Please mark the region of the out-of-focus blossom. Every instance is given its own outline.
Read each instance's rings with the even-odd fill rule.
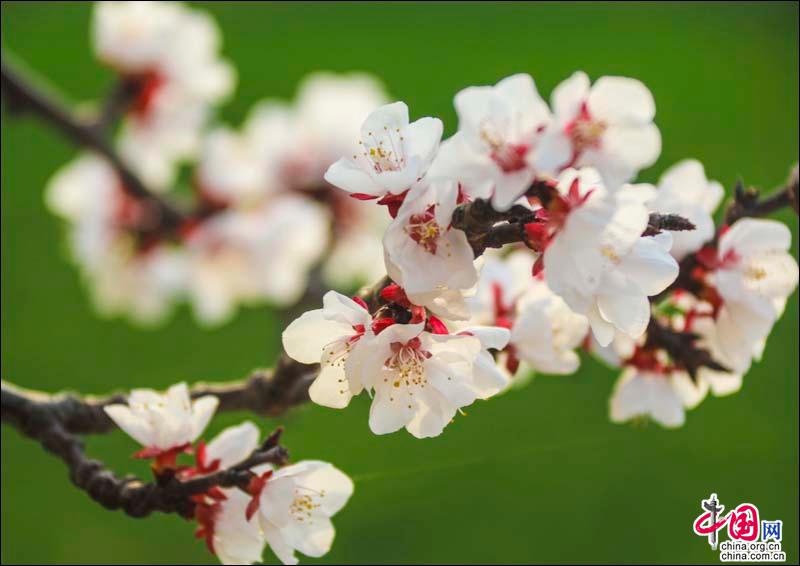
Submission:
[[[231,65],[219,57],[221,37],[215,22],[204,12],[191,9],[180,3],[156,2],[98,2],[94,11],[92,28],[95,51],[101,60],[112,67],[126,80],[136,85],[136,94],[123,127],[119,147],[124,157],[137,168],[145,181],[153,188],[166,189],[173,183],[178,162],[194,155],[199,147],[200,135],[213,107],[233,91],[235,76]]]
[[[143,239],[130,229],[146,220],[147,213],[140,203],[126,194],[116,174],[107,162],[91,154],[85,154],[61,169],[51,180],[46,193],[48,207],[69,222],[69,238],[71,255],[81,269],[97,309],[107,316],[125,315],[140,323],[151,324],[161,321],[181,294],[185,279],[185,257],[179,248],[165,243]]]
[[[578,369],[580,359],[575,351],[583,342],[590,327],[585,316],[573,312],[561,298],[550,290],[542,278],[533,278],[528,289],[517,301],[515,320],[511,329],[511,344],[518,359],[525,362],[536,371],[551,374],[572,374]]]
[[[187,292],[192,302],[198,319],[204,323],[217,324],[225,321],[233,314],[239,304],[266,302],[284,306],[296,302],[305,290],[310,269],[320,258],[327,245],[329,234],[329,216],[322,206],[308,199],[288,194],[264,202],[256,208],[224,211],[199,225],[186,239],[188,269]]]

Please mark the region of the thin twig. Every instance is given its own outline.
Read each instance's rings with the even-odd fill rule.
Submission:
[[[274,416],[281,414],[290,408],[308,401],[308,388],[317,374],[318,366],[301,364],[284,356],[274,370],[256,370],[246,380],[217,384],[198,383],[190,389],[192,398],[212,395],[219,399],[218,411],[249,411],[259,415]],[[74,393],[63,393],[52,395],[38,391],[24,389],[3,380],[2,385],[2,421],[15,425],[30,418],[32,412],[51,415],[63,428],[65,432],[76,434],[105,434],[117,427],[106,414],[103,408],[109,405],[128,402],[126,396],[120,393],[104,397],[87,396],[83,397]]]
[[[141,81],[133,77],[121,77],[115,84],[113,88],[107,96],[97,116],[91,125],[100,135],[109,135],[113,127],[125,113],[135,99],[141,88]]]
[[[70,479],[75,485],[104,507],[112,510],[121,509],[132,517],[144,517],[154,512],[175,513],[188,518],[193,516],[195,503],[191,496],[206,492],[213,487],[241,487],[250,475],[249,468],[266,463],[281,465],[286,462],[289,453],[277,443],[278,437],[273,435],[242,463],[210,475],[183,481],[173,474],[160,475],[156,482],[149,483],[132,476],[118,477],[101,462],[87,457],[81,440],[74,434],[66,430],[58,413],[51,410],[50,405],[25,397],[18,396],[13,400],[17,407],[12,411],[7,411],[7,388],[3,385],[3,421],[14,425],[22,434],[39,442],[45,450],[61,459],[68,466]]]
[[[37,87],[16,68],[4,53],[2,60],[2,80],[0,84],[3,92],[9,99],[10,108],[18,112],[30,112],[57,129],[78,145],[92,150],[108,160],[119,176],[122,188],[132,197],[137,199],[152,210],[157,220],[154,224],[161,230],[175,229],[184,219],[184,215],[166,201],[149,191],[134,172],[125,163],[103,134],[102,128],[95,127],[78,119],[54,96]]]

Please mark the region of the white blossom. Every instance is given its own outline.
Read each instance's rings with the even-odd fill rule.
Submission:
[[[384,329],[362,349],[357,369],[361,384],[374,393],[369,420],[371,430],[377,434],[392,433],[403,427],[416,438],[438,436],[460,408],[471,404],[477,399],[486,399],[506,387],[506,380],[483,355],[486,347],[503,348],[508,341],[508,330],[499,328],[472,329],[470,333],[451,335],[433,334],[423,330],[424,323],[412,324],[394,324]]]
[[[663,374],[640,370],[634,367],[627,367],[617,381],[610,402],[610,417],[613,422],[620,423],[636,418],[648,417],[667,428],[677,428],[685,423],[685,406],[688,399],[698,394],[691,392],[695,387],[690,380],[688,374],[682,373]]]
[[[92,154],[85,154],[65,166],[51,179],[46,192],[46,203],[51,210],[68,221],[68,234],[72,258],[79,266],[91,290],[93,301],[98,311],[107,316],[125,315],[142,324],[153,324],[162,321],[181,294],[185,279],[185,257],[177,247],[159,241],[144,247],[127,227],[140,221],[143,211],[139,203],[125,193],[115,172],[107,162]]]
[[[211,108],[232,91],[235,80],[232,66],[219,58],[220,34],[213,20],[203,12],[191,9],[180,3],[154,2],[100,2],[96,5],[92,25],[94,46],[99,58],[128,79],[137,80],[138,90],[122,129],[119,147],[125,159],[134,166],[149,186],[163,191],[173,183],[178,162],[194,155],[198,148],[202,129],[210,115]]]
[[[333,247],[323,266],[323,278],[336,288],[352,288],[357,284],[372,284],[386,274],[382,241],[383,236],[392,220],[380,206],[364,205],[351,199],[339,205],[348,209],[344,212],[344,221],[334,228],[334,238]]]
[[[150,389],[135,389],[131,391],[126,404],[114,404],[104,407],[105,412],[120,428],[145,448],[154,448],[164,451],[180,447],[197,439],[209,423],[218,405],[218,399],[214,396],[204,396],[192,401],[188,388],[184,382],[172,386],[163,394]]]
[[[443,126],[441,120],[426,117],[409,124],[408,109],[404,103],[396,102],[378,108],[367,117],[361,128],[361,137],[351,159],[341,158],[329,168],[325,175],[325,180],[337,187],[354,194],[377,196],[403,193],[423,177],[436,155],[441,138]]]
[[[542,279],[533,278],[528,289],[517,301],[515,320],[512,327],[510,343],[514,346],[515,355],[536,371],[552,374],[572,374],[578,369],[580,360],[575,350],[584,340],[589,329],[587,317],[573,312],[562,299],[551,291]]]
[[[219,205],[229,205],[246,208],[256,206],[268,195],[275,192],[277,185],[269,175],[270,169],[262,144],[247,130],[238,133],[226,128],[218,128],[206,136],[197,169],[197,179],[202,196]]]
[[[610,191],[635,177],[638,171],[654,163],[661,152],[661,139],[659,129],[653,124],[655,105],[650,91],[638,80],[621,77],[601,77],[592,86],[586,73],[578,71],[553,90],[551,101],[554,117],[540,143],[540,168],[557,172],[562,164],[565,144],[572,154],[567,166],[579,168],[589,166],[598,169]]]
[[[463,292],[470,289],[477,283],[478,273],[474,263],[474,254],[464,232],[451,227],[452,215],[456,205],[458,186],[453,180],[433,180],[429,186],[417,186],[407,197],[396,217],[387,230],[383,240],[386,268],[390,277],[404,289],[412,302],[452,316],[464,311]]]
[[[549,109],[536,90],[533,79],[528,74],[517,74],[502,80],[494,86],[469,87],[456,94],[454,101],[459,120],[459,131],[444,144],[433,168],[438,175],[447,175],[460,181],[469,195],[475,198],[492,198],[492,205],[499,210],[506,210],[525,192],[536,174],[536,158],[538,141],[551,119]],[[569,159],[569,148],[565,145],[560,164],[566,164]]]
[[[785,225],[777,221],[764,219],[744,218],[734,223],[720,238],[717,252],[716,265],[707,279],[717,290],[723,302],[716,319],[716,344],[734,369],[746,370],[753,356],[759,357],[771,328],[784,309],[786,300],[798,285],[798,264],[789,252],[791,244],[791,233]]]
[[[319,259],[327,245],[329,234],[329,218],[321,205],[300,196],[285,195],[265,202],[256,208],[225,211],[202,223],[185,241],[189,258],[188,295],[192,301],[198,321],[208,324],[218,324],[230,318],[239,304],[267,301],[279,305],[289,305],[299,299],[305,289],[309,270]]]
[[[361,392],[363,387],[359,373],[353,369],[358,362],[360,341],[371,334],[372,317],[364,306],[334,291],[329,291],[323,298],[323,308],[306,312],[287,327],[282,336],[285,351],[292,358],[302,363],[320,363],[321,367],[319,375],[309,389],[309,395],[314,403],[335,408],[345,408],[353,396]]]
[[[594,169],[568,170],[560,177],[558,187],[567,208],[562,217],[556,217],[557,227],[544,252],[544,273],[547,284],[575,312],[587,316],[594,334],[601,346],[610,343],[616,330],[637,338],[644,332],[650,317],[649,296],[659,293],[675,279],[678,273],[678,264],[668,253],[671,241],[668,233],[652,237],[640,237],[648,223],[649,214],[643,203],[653,195],[641,187],[627,187],[612,194],[608,193]]]
[[[223,564],[250,564],[261,561],[265,541],[259,521],[254,518],[248,519],[246,513],[251,496],[236,488],[220,489],[224,496],[223,500],[213,500],[207,503],[199,503],[200,511],[196,514],[203,534],[210,548]],[[225,429],[202,449],[202,463],[207,473],[228,468],[242,462],[258,448],[260,430],[251,422],[247,421],[242,424]],[[253,469],[254,473],[258,474],[270,469],[267,464]]]
[[[330,550],[335,534],[331,518],[344,507],[353,492],[353,482],[348,476],[329,463],[309,460],[278,469],[269,478],[259,496],[259,520],[263,534],[271,549],[283,564],[297,564],[296,551],[311,557],[321,557]]]

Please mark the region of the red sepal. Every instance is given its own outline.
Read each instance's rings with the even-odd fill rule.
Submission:
[[[440,319],[432,315],[428,317],[428,321],[429,331],[434,334],[446,335],[450,333],[449,332],[446,326]]]
[[[259,476],[255,475],[252,476],[245,490],[249,493],[252,497],[246,508],[245,516],[249,522],[259,509],[261,492],[269,479],[273,474],[272,470],[268,470]]]
[[[358,200],[360,200],[364,201],[377,199],[379,197],[376,195],[371,195],[363,193],[350,193],[349,196]]]
[[[382,298],[388,302],[392,302],[409,309],[411,304],[404,290],[397,283],[392,283],[382,289],[380,293],[381,298]]]
[[[386,317],[374,320],[371,327],[374,334],[378,334],[386,328],[396,323],[395,319]]]
[[[367,304],[362,298],[358,296],[355,296],[351,299],[355,302],[365,310],[369,311],[368,305]]]
[[[543,272],[544,268],[544,254],[541,254],[536,260],[534,264],[532,269],[532,273],[533,277],[537,277]]]
[[[380,205],[386,206],[392,218],[396,218],[397,214],[405,199],[408,192],[408,189],[399,194],[388,193],[376,203]]]

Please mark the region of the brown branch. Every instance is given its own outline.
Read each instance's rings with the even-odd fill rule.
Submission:
[[[672,214],[650,213],[647,227],[641,236],[653,236],[665,231],[688,231],[693,230],[697,227],[691,221],[677,214]]]
[[[62,460],[67,465],[71,482],[106,508],[112,510],[121,509],[131,517],[144,517],[154,512],[175,513],[188,518],[193,516],[195,504],[191,496],[206,492],[213,487],[243,487],[252,475],[250,468],[263,463],[284,464],[289,456],[286,450],[279,445],[280,429],[268,437],[266,441],[243,462],[230,468],[205,476],[183,481],[171,473],[159,475],[156,482],[145,482],[133,476],[118,477],[101,462],[87,457],[82,442],[75,433],[68,430],[70,407],[78,406],[77,398],[73,397],[70,403],[48,401],[47,395],[30,392],[24,392],[4,383],[2,387],[2,421],[16,427],[21,434],[40,443],[45,450]]]
[[[82,121],[77,118],[54,96],[37,87],[18,70],[4,54],[2,60],[2,71],[0,85],[8,100],[10,110],[17,112],[30,112],[58,130],[77,145],[92,150],[107,160],[119,175],[122,187],[130,196],[138,200],[152,210],[157,220],[156,224],[159,230],[173,230],[184,220],[184,215],[170,204],[148,190],[138,177],[125,163],[104,135],[103,129]]]
[[[766,197],[761,198],[761,192],[758,188],[752,187],[745,188],[741,180],[737,182],[734,191],[734,198],[726,210],[724,217],[724,225],[730,225],[743,217],[758,217],[765,216],[786,207],[790,207],[798,214],[798,165],[794,164],[786,181],[782,187]]]
[[[734,195],[727,207],[723,218],[721,228],[715,233],[714,237],[703,246],[716,246],[722,231],[722,227],[729,226],[738,220],[747,217],[762,217],[788,207],[798,213],[798,167],[796,163],[783,186],[766,197],[761,198],[761,191],[754,187],[746,188],[740,180],[734,188]],[[661,293],[651,298],[651,302],[658,302],[676,289],[682,289],[695,294],[703,290],[703,285],[693,278],[694,270],[700,265],[695,254],[689,254],[679,264],[679,274],[675,281]]]
[[[90,127],[97,131],[99,135],[108,135],[113,126],[126,112],[141,90],[141,81],[134,77],[120,77],[104,101],[97,116],[94,120]]]
[[[691,332],[678,332],[659,322],[655,316],[651,316],[647,331],[646,339],[644,347],[651,350],[660,349],[665,351],[676,366],[686,371],[692,378],[696,380],[698,370],[703,367],[722,372],[731,372],[726,367],[714,360],[709,351],[696,345],[699,335]]]
[[[275,416],[308,400],[308,388],[316,376],[319,366],[301,364],[285,356],[279,360],[275,370],[256,370],[246,380],[217,384],[199,383],[192,387],[190,395],[194,398],[211,395],[219,399],[218,411],[248,411],[261,415]],[[2,385],[2,421],[14,424],[27,420],[33,413],[50,415],[69,434],[97,434],[109,432],[117,427],[105,413],[104,407],[117,403],[126,403],[126,396],[120,393],[104,397],[82,396],[72,393],[64,393],[52,395],[37,391],[23,389],[4,381]]]

